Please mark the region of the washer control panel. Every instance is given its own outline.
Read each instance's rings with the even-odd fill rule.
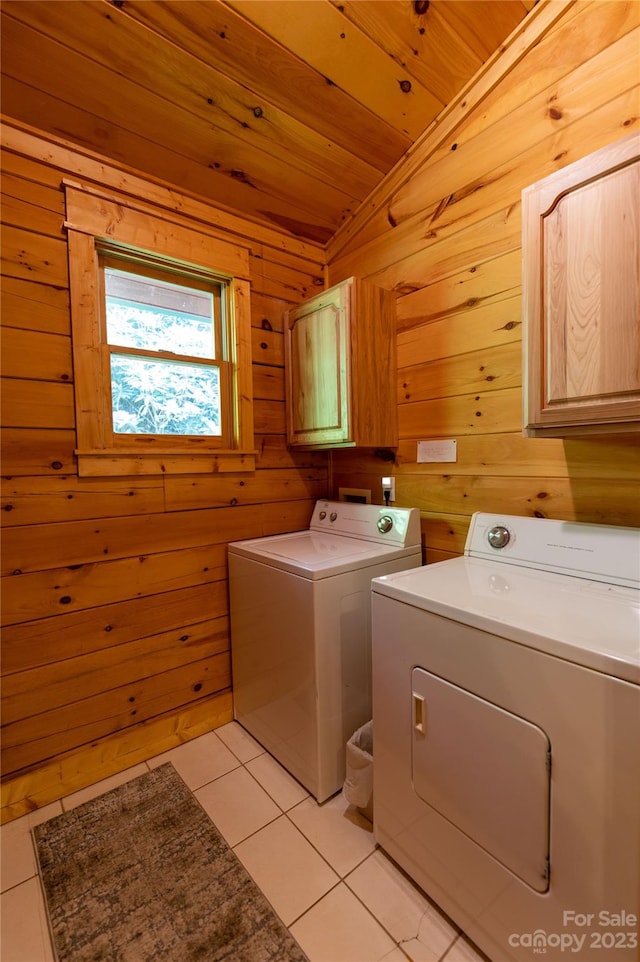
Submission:
[[[405,547],[413,546],[421,544],[420,513],[417,508],[401,508],[377,505],[346,502],[317,501],[310,524],[310,530],[332,531],[337,534]]]

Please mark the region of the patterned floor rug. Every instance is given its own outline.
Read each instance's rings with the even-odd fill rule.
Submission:
[[[35,828],[34,833],[53,937],[60,962],[232,962],[309,962],[304,954],[171,764],[166,764]]]

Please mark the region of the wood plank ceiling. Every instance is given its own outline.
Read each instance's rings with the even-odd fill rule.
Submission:
[[[239,0],[4,0],[2,7],[2,108],[5,115],[63,138],[192,193],[321,243],[328,240],[447,104],[451,102],[533,7],[533,0]]]

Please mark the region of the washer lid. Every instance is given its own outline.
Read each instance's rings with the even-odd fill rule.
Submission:
[[[374,592],[599,671],[640,684],[640,591],[566,575],[562,575],[474,558],[464,557],[377,578],[371,583]]]
[[[404,548],[323,532],[307,530],[298,532],[229,543],[229,552],[298,574],[314,580],[399,558],[408,558],[420,552],[420,548],[415,546]]]

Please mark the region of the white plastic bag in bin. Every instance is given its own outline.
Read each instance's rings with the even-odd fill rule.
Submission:
[[[343,788],[344,795],[350,804],[360,809],[369,820],[373,820],[373,722],[369,721],[355,732],[348,741],[346,747],[346,775]]]

